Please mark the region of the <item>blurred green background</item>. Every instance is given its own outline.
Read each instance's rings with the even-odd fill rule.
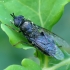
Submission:
[[[16,48],[12,46],[11,45],[9,42],[7,35],[3,32],[1,28],[0,29],[0,70],[2,70],[8,66],[14,64],[21,64],[22,59],[25,58],[33,58],[33,50],[29,49],[31,50],[25,50]],[[63,14],[61,18],[53,28],[53,30],[52,31],[64,39],[70,44],[70,37],[69,39],[70,35],[70,3],[65,6]]]

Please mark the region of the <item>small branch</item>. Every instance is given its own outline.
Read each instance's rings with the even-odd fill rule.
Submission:
[[[62,66],[68,64],[66,65],[70,64],[70,58],[68,59],[67,59],[57,64],[56,65],[49,68],[44,67],[42,70],[54,70]]]

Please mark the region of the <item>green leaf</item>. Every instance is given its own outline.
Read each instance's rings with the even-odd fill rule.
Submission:
[[[2,24],[1,25],[2,30],[8,35],[9,39],[13,46],[14,45],[17,43],[21,41],[23,41],[27,42],[27,41],[22,34],[18,33],[17,32],[13,30],[9,27],[5,25],[4,24],[6,24],[12,27],[13,28],[17,29],[18,30],[13,24],[11,24],[10,20],[12,20],[12,16],[11,18],[10,13],[15,13],[15,15],[24,15],[26,19],[27,18],[28,18],[36,24],[43,27],[48,29],[51,30],[51,28],[52,28],[55,23],[56,25],[57,20],[58,21],[62,14],[64,9],[64,6],[70,1],[68,0],[54,0],[48,1],[50,0],[43,0],[45,1],[41,0],[1,0],[0,3],[0,19],[3,24]],[[32,48],[31,46],[27,45],[22,42],[16,45],[16,47],[27,49]]]
[[[25,58],[26,59],[23,59],[21,63],[22,65],[23,66],[17,65],[11,65],[9,66],[5,69],[3,70],[42,70],[40,66],[35,62],[29,59]]]
[[[41,67],[35,62],[29,59],[25,59],[27,58],[23,59],[21,64],[26,68],[29,70],[41,70]]]
[[[18,65],[12,65],[8,66],[6,69],[3,70],[29,70],[24,67],[19,65]]]

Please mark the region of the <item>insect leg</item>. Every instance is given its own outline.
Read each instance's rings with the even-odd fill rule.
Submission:
[[[22,41],[20,41],[13,45],[14,46],[15,46],[21,43],[23,43],[27,45],[29,45],[29,43]]]
[[[6,24],[5,23],[6,26],[17,32],[21,32],[21,30],[19,30],[19,31]]]

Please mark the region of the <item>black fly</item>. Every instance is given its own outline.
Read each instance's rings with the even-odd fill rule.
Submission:
[[[62,51],[58,48],[58,45],[62,46],[66,46],[65,47],[69,45],[62,39],[53,33],[44,28],[41,27],[34,24],[29,20],[25,19],[24,16],[15,16],[14,13],[10,15],[13,17],[14,25],[20,29],[20,30],[27,39],[29,42],[30,43],[40,50],[45,54],[47,55],[47,54],[51,56],[56,58],[56,59],[60,60],[64,59],[64,55]]]

